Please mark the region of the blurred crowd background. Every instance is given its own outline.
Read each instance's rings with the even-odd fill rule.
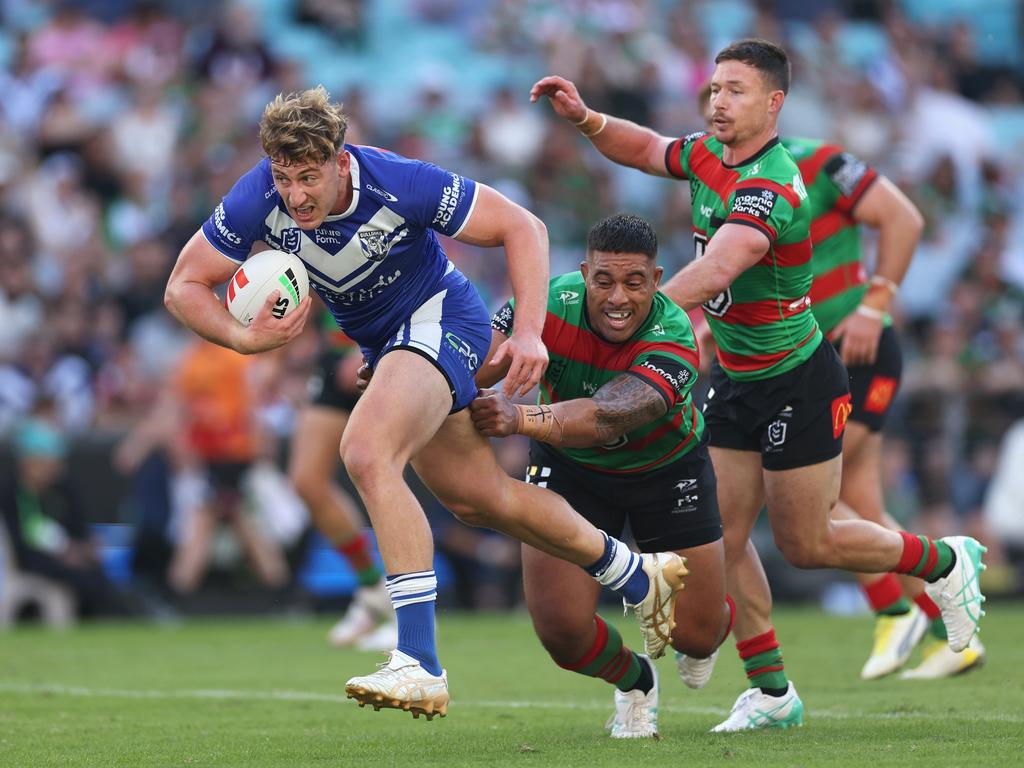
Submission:
[[[692,258],[687,186],[610,165],[544,104],[529,104],[529,87],[545,73],[574,79],[589,105],[678,136],[702,127],[695,98],[721,46],[744,35],[783,42],[794,59],[794,83],[780,121],[783,134],[836,140],[897,182],[920,207],[928,224],[895,308],[905,356],[905,379],[888,428],[884,468],[889,509],[903,523],[934,536],[967,529],[991,547],[990,591],[1024,590],[1024,89],[1024,10],[1019,0],[640,0],[149,0],[0,0],[0,477],[6,489],[31,478],[65,499],[63,530],[33,530],[38,539],[65,553],[67,536],[80,544],[71,560],[96,587],[88,601],[96,611],[160,612],[198,605],[219,583],[233,597],[210,605],[238,607],[251,592],[282,608],[343,596],[352,583],[315,536],[280,470],[308,373],[323,340],[317,327],[278,353],[237,362],[212,353],[176,324],[162,306],[163,287],[178,252],[238,177],[261,157],[255,124],[272,96],[323,83],[351,117],[349,139],[431,161],[486,182],[541,216],[550,231],[553,274],[577,268],[592,221],[615,211],[639,212],[657,225],[663,262],[670,271]],[[456,605],[488,607],[516,604],[516,549],[494,536],[463,528],[431,507],[446,565],[440,570]],[[189,511],[227,490],[238,494],[210,553],[212,574],[174,564]],[[502,255],[448,241],[449,254],[495,308],[509,295]],[[240,477],[206,479],[203,460],[234,450],[256,469]],[[501,445],[504,464],[516,474],[526,462],[521,441]],[[793,587],[792,595],[820,597],[834,574]],[[204,438],[196,424],[230,421],[231,439]],[[785,568],[769,556],[785,596]]]

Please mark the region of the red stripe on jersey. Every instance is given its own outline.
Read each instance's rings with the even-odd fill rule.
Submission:
[[[691,444],[695,436],[692,426],[685,439],[678,442],[672,451],[646,464],[635,468],[624,470],[616,470],[580,461],[578,463],[606,474],[620,475],[644,472],[654,466],[664,463],[669,459],[682,451]],[[670,431],[677,431],[682,424],[682,411],[680,411],[670,424],[666,424],[653,431],[642,439],[628,444],[632,448],[638,450],[660,439]],[[697,413],[695,407],[691,405],[691,425],[695,424]]]
[[[733,186],[741,175],[736,171],[725,167],[720,158],[706,147],[707,138],[696,142],[690,156],[690,165],[691,177],[695,176],[702,183],[719,196],[723,206],[726,205]]]
[[[810,262],[812,257],[812,247],[810,238],[795,243],[785,244],[774,243],[772,248],[757,264],[765,266],[790,267],[799,266]]]
[[[605,342],[595,334],[565,321],[549,311],[546,317],[542,339],[550,352],[572,361],[610,371],[625,371],[632,367],[634,361],[640,354],[662,352],[682,358],[697,367],[697,352],[680,344],[642,341],[620,344]]]
[[[790,318],[806,310],[811,305],[807,296],[794,299],[766,300],[734,304],[725,315],[717,319],[724,323],[733,325],[760,326]]]
[[[239,289],[244,288],[249,282],[247,276],[244,271],[244,268],[240,268],[235,275],[235,281],[237,284]]]
[[[825,144],[817,149],[811,156],[798,162],[798,166],[806,186],[809,187],[815,180],[818,174],[827,161],[832,157],[843,152],[843,148],[837,145]]]
[[[753,226],[763,232],[768,238],[773,244],[777,236],[777,232],[771,225],[757,217],[748,214],[731,212],[727,218],[725,223],[739,223]]]
[[[811,240],[813,244],[819,244],[844,228],[855,225],[854,220],[844,212],[833,208],[817,217],[811,222],[810,231]]]
[[[648,368],[641,366],[635,366],[629,369],[630,373],[638,375],[658,389],[666,399],[670,406],[674,406],[680,395],[665,378],[654,371]]]
[[[778,352],[761,355],[740,355],[728,352],[719,347],[718,352],[719,361],[724,368],[741,372],[754,371],[770,367],[784,359],[796,349],[801,347],[813,338],[818,330],[816,326],[808,336],[794,348],[782,350]]]
[[[862,264],[858,261],[840,265],[814,278],[809,294],[812,303],[821,303],[837,295],[850,288],[863,284],[868,279]]]
[[[768,189],[783,197],[794,208],[798,208],[801,203],[800,198],[793,189],[789,187],[765,178],[754,178],[743,181],[735,186],[737,191],[748,188],[763,189]]]

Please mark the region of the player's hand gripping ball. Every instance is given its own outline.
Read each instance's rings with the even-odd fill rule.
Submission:
[[[267,250],[251,256],[237,270],[229,282],[225,299],[225,305],[231,314],[244,326],[250,325],[270,294],[276,291],[281,292],[271,312],[280,319],[297,308],[309,293],[309,281],[308,274],[302,261],[294,254],[275,250]]]

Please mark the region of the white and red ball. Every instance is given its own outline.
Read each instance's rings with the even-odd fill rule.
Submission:
[[[228,284],[225,300],[225,305],[231,314],[243,325],[248,326],[266,302],[269,295],[275,291],[280,291],[280,296],[275,303],[272,313],[278,317],[283,317],[296,309],[309,293],[309,277],[303,262],[293,254],[276,250],[266,250],[249,257],[236,271]]]

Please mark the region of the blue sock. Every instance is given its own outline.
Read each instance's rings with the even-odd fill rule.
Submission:
[[[640,604],[647,595],[650,585],[650,579],[643,569],[641,556],[629,550],[624,543],[603,533],[605,540],[605,549],[602,557],[590,566],[585,566],[584,570],[592,576],[600,583],[607,586],[624,598],[629,605]]]
[[[387,576],[386,584],[396,613],[398,628],[398,650],[419,661],[430,674],[440,676],[443,670],[437,657],[435,633],[436,576],[433,571],[410,573]]]

